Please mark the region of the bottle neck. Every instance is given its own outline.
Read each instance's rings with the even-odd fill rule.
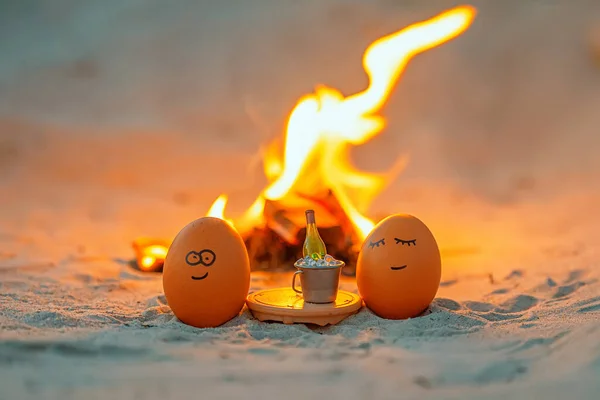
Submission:
[[[316,225],[315,216],[313,211],[307,211],[306,214],[306,231],[307,235],[318,235],[318,230]]]
[[[315,225],[316,223],[315,219],[315,215],[313,211],[307,211],[306,214],[306,220],[307,226],[311,224]]]

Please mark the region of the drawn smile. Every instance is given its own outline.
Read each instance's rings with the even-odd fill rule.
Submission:
[[[208,272],[205,273],[205,274],[199,277],[193,276],[192,277],[193,280],[202,280],[206,278],[208,276]]]
[[[401,266],[394,266],[390,267],[391,269],[396,271],[397,270],[401,270],[406,268],[407,266],[408,265],[405,265]]]

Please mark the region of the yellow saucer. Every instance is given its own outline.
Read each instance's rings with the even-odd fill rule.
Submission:
[[[310,323],[322,326],[330,324],[336,324],[361,309],[363,300],[356,294],[339,289],[335,302],[324,304],[305,303],[301,296],[288,287],[282,288],[261,290],[248,295],[246,303],[254,317],[261,321],[274,321],[286,324],[301,323]]]

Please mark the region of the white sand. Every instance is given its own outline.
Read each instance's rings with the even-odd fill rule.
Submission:
[[[196,6],[116,6],[92,20],[93,6],[82,0],[76,8],[58,7],[51,22],[35,20],[33,12],[15,6],[1,14],[12,40],[0,42],[1,50],[21,49],[0,67],[0,399],[137,398],[153,399],[228,398],[431,398],[458,399],[493,398],[596,399],[600,390],[600,205],[598,144],[600,73],[581,44],[599,12],[596,3],[582,1],[578,11],[553,1],[527,6],[480,4],[480,21],[462,39],[415,59],[386,111],[389,129],[356,153],[357,164],[374,170],[389,165],[399,152],[410,152],[410,167],[377,201],[372,212],[410,212],[425,220],[439,241],[444,259],[443,283],[427,315],[407,321],[384,321],[365,309],[335,326],[322,328],[257,322],[246,311],[221,328],[201,330],[178,323],[164,301],[160,276],[133,271],[126,263],[132,257],[131,242],[137,236],[173,236],[187,222],[202,215],[220,192],[230,192],[232,214],[245,208],[265,182],[254,156],[260,142],[276,134],[295,99],[321,81],[351,92],[364,84],[359,58],[364,46],[376,37],[446,8],[450,2],[431,2],[426,10],[379,1],[370,6],[332,2],[278,7],[283,16],[273,18],[272,2],[257,2],[239,22],[224,18],[223,10],[198,2]],[[254,275],[251,290],[286,284],[289,277]],[[220,42],[207,39],[205,32],[218,32]],[[346,280],[342,288],[356,290],[352,280]]]

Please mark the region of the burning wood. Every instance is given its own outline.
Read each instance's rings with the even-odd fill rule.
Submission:
[[[267,200],[265,203],[264,212],[266,223],[266,228],[271,230],[275,233],[289,245],[296,245],[299,243],[298,238],[298,232],[300,231],[301,227],[296,224],[285,215],[290,213],[277,202]]]
[[[265,223],[263,227],[255,228],[244,237],[250,259],[252,270],[266,270],[273,271],[293,268],[293,263],[302,256],[302,246],[306,233],[306,229],[303,222],[305,208],[285,208],[280,202],[272,201],[266,201],[264,211]],[[350,220],[345,215],[333,192],[328,191],[325,196],[320,197],[306,196],[300,196],[311,201],[318,208],[322,208],[323,212],[319,212],[320,220],[329,221],[329,224],[319,224],[319,230],[320,234],[328,249],[328,253],[337,259],[345,261],[347,266],[342,272],[348,275],[354,275],[354,267],[360,245],[357,234]]]
[[[293,265],[296,260],[302,257],[302,245],[305,237],[306,229],[303,225],[304,213],[305,208],[286,208],[279,202],[266,200],[263,213],[265,223],[261,226],[257,226],[242,234],[249,256],[252,271],[282,271],[293,269]],[[329,253],[337,259],[345,261],[347,266],[342,270],[345,275],[354,275],[354,267],[360,243],[356,241],[357,235],[348,217],[339,218],[343,211],[334,194],[330,191],[321,197],[301,196],[313,202],[323,220],[329,224],[320,224],[319,231],[327,247]],[[143,271],[161,271],[170,242],[163,240],[143,238],[133,241],[133,246],[136,256],[136,266]]]

